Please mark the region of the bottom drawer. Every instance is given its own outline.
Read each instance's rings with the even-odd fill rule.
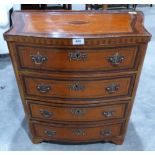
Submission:
[[[45,124],[34,123],[33,125],[35,137],[38,138],[40,138],[44,140],[50,140],[64,142],[62,141],[69,142],[79,142],[100,141],[108,139],[113,137],[118,136],[121,134],[122,125],[124,125],[121,123],[108,125],[92,126],[83,126],[77,125],[79,126],[60,125],[53,125]]]

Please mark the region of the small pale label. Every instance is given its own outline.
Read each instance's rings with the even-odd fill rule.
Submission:
[[[76,38],[72,39],[72,44],[75,45],[84,45],[84,38]]]
[[[131,12],[127,12],[130,14],[137,14],[137,12],[133,12],[135,11]]]

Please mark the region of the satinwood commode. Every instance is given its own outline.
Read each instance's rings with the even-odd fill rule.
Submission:
[[[143,26],[143,12],[111,11],[21,11],[13,12],[13,25],[11,29],[4,34],[5,40],[7,41],[23,104],[30,130],[32,142],[37,143],[44,141],[74,143],[79,143],[103,141],[110,141],[116,144],[122,144],[124,139],[134,99],[147,46],[151,36]]]

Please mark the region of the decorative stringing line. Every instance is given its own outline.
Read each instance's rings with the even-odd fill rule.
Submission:
[[[94,38],[90,39],[92,38],[85,39],[85,45],[104,45],[121,44],[138,43],[142,43],[147,42],[151,39],[148,37],[125,37],[123,38],[106,38],[102,39]],[[31,43],[40,44],[44,44],[49,45],[47,44],[54,45],[72,45],[72,39],[70,38],[61,39],[45,38],[34,37],[18,36],[19,37],[11,36],[7,36],[4,38],[8,41],[21,42]],[[82,46],[81,44],[80,46]]]

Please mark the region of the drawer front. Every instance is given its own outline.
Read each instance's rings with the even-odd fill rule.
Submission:
[[[127,104],[128,103],[121,103],[114,105],[102,105],[102,106],[99,104],[81,106],[77,105],[63,105],[59,106],[55,105],[48,106],[50,105],[44,105],[41,103],[30,101],[28,101],[28,103],[30,110],[31,117],[37,119],[37,118],[45,120],[65,121],[101,121],[105,120],[118,118],[122,118],[125,116],[125,112]]]
[[[35,136],[39,138],[39,137],[44,139],[47,140],[54,140],[67,141],[69,140],[70,142],[75,141],[88,141],[102,140],[108,138],[114,137],[115,136],[119,136],[121,132],[121,128],[122,124],[118,124],[110,125],[95,127],[80,127],[79,125],[74,127],[67,127],[67,125],[59,127],[55,126],[49,126],[49,124],[44,125],[42,124],[34,124]]]
[[[138,48],[137,46],[125,47],[112,48],[100,49],[90,49],[92,50],[86,49],[58,49],[43,47],[34,47],[28,46],[16,45],[16,49],[19,60],[20,67],[23,69],[30,69],[42,71],[57,71],[61,72],[66,71],[76,71],[80,72],[84,71],[105,71],[130,70],[136,68],[137,64],[136,66],[137,61],[136,60],[138,52]]]
[[[99,78],[97,79],[86,79],[88,80],[82,79],[70,79],[72,80],[66,79],[56,79],[48,78],[50,79],[45,78],[41,78],[35,77],[37,78],[25,76],[23,77],[26,95],[31,96],[41,97],[56,98],[66,98],[71,99],[69,98],[76,99],[89,99],[98,98],[119,97],[123,96],[123,97],[127,96],[131,96],[132,89],[134,80],[134,75],[129,75],[125,77],[118,77],[106,79]]]

